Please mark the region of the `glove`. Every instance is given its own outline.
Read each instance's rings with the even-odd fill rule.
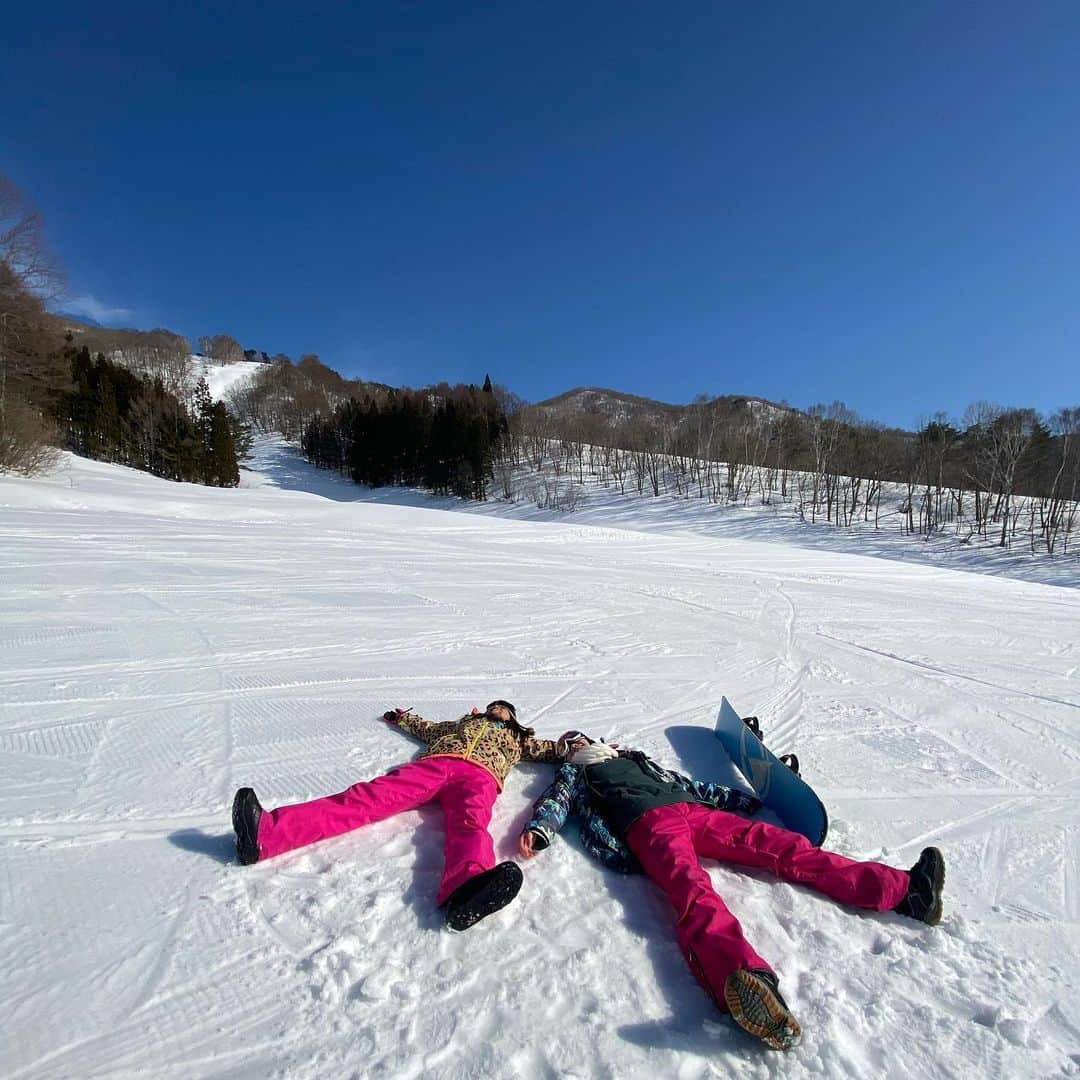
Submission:
[[[729,811],[753,816],[758,813],[763,805],[761,800],[740,790],[734,789],[727,789],[727,793],[718,800],[718,808]]]

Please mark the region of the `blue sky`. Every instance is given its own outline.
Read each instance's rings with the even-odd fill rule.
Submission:
[[[494,379],[535,401],[578,385],[603,385],[679,403],[701,393],[749,393],[802,406],[840,398],[865,417],[907,427],[939,409],[957,415],[978,398],[1048,411],[1080,401],[1080,8],[1075,2],[1026,4],[714,3],[65,4],[25,5],[6,15],[0,55],[0,168],[41,208],[76,304],[113,323],[169,327],[191,336],[222,331],[267,352],[315,352],[341,372],[399,384]]]

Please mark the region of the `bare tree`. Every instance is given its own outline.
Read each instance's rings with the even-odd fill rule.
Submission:
[[[916,473],[924,488],[920,513],[922,526],[927,537],[943,525],[945,513],[945,476],[946,466],[957,444],[959,433],[944,412],[938,412],[929,420],[921,421],[915,443]]]
[[[782,500],[788,497],[788,478],[794,462],[797,458],[803,435],[803,428],[798,414],[793,411],[785,413],[775,428],[773,452],[780,481],[780,493]]]
[[[1077,497],[1080,484],[1080,406],[1060,409],[1051,419],[1051,430],[1057,439],[1058,466],[1054,473],[1044,505],[1042,528],[1048,553],[1053,554],[1061,531],[1065,532],[1067,537],[1072,528],[1077,512]]]
[[[989,431],[1001,411],[1000,407],[986,401],[979,401],[968,406],[964,418],[965,431],[964,436],[968,452],[964,475],[972,489],[974,508],[974,530],[985,536],[989,525],[991,495],[997,484],[997,472],[999,463],[990,443]]]
[[[871,502],[874,506],[874,528],[879,528],[881,495],[884,481],[891,475],[896,475],[899,450],[895,437],[880,424],[869,422],[863,426],[863,439],[867,485],[864,506],[864,520],[869,520]]]
[[[1037,417],[1032,409],[1003,409],[989,426],[987,432],[989,452],[994,456],[999,484],[999,505],[995,512],[1000,514],[1002,525],[999,547],[1007,546],[1017,467],[1034,433]]]
[[[6,177],[0,175],[0,262],[5,263],[24,289],[46,301],[59,295],[62,289],[62,277],[50,255],[45,241],[40,213],[29,205],[14,184]]]
[[[245,360],[245,353],[240,343],[226,333],[199,337],[199,351],[212,359],[227,363],[231,363]]]
[[[117,331],[113,336],[105,332],[105,340],[115,336],[115,344],[97,347],[116,362],[153,382],[159,380],[165,390],[187,404],[191,403],[195,387],[195,378],[190,361],[191,345],[186,338],[165,329],[160,328],[149,331]],[[100,337],[101,331],[91,333],[87,339],[88,346]]]
[[[856,415],[840,401],[834,401],[831,405],[817,404],[807,409],[809,440],[814,462],[812,501],[812,521],[816,521],[820,492],[823,486],[826,496],[827,520],[831,521],[836,490],[834,482],[835,476],[833,470],[837,447],[843,424],[857,423]]]
[[[35,472],[47,467],[54,457],[50,445],[55,437],[50,416],[52,400],[67,384],[67,366],[57,355],[59,344],[47,323],[45,301],[59,293],[62,280],[46,249],[39,212],[30,207],[8,179],[0,176],[0,470]]]
[[[18,396],[27,401],[40,400],[52,389],[57,374],[52,365],[42,361],[51,343],[45,329],[45,308],[41,298],[24,286],[18,275],[6,261],[0,259],[0,421],[9,396]]]
[[[663,437],[661,432],[653,421],[644,415],[637,415],[623,426],[624,437],[632,455],[632,461],[638,492],[643,493],[645,480],[648,479],[654,496],[659,496],[661,471],[664,458]]]
[[[620,447],[614,447],[609,458],[612,475],[619,486],[620,494],[626,494],[626,479],[630,464],[630,452]]]
[[[553,441],[555,437],[554,423],[550,415],[546,410],[533,407],[521,410],[511,418],[511,428],[517,432],[526,458],[536,472],[541,471],[545,459],[553,448]]]
[[[31,475],[47,471],[55,465],[58,455],[55,445],[57,436],[53,425],[43,416],[42,411],[21,397],[12,396],[5,402],[0,401],[0,472],[14,472]]]

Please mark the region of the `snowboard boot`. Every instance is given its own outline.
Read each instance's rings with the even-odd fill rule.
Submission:
[[[756,716],[742,717],[743,722],[759,740],[763,743],[763,738],[758,718]]]
[[[779,756],[779,761],[793,771],[796,776],[801,776],[800,769],[799,760],[796,754],[788,754]]]
[[[778,988],[778,980],[774,973],[765,969],[741,969],[729,974],[724,987],[724,1001],[734,1021],[747,1032],[761,1040],[770,1048],[785,1051],[793,1049],[801,1040],[801,1026],[791,1013]]]
[[[928,847],[923,850],[917,862],[910,870],[910,884],[907,894],[894,910],[899,913],[933,926],[941,922],[942,914],[942,894],[945,877],[944,857],[936,847]]]
[[[249,865],[258,861],[260,853],[257,840],[259,823],[263,810],[252,788],[241,788],[236,792],[232,809],[232,821],[236,839],[237,856],[241,865]]]
[[[514,899],[521,887],[523,880],[522,872],[514,861],[506,861],[467,880],[452,893],[445,903],[446,915],[446,924],[451,931],[459,932],[467,929],[482,919],[506,906]]]

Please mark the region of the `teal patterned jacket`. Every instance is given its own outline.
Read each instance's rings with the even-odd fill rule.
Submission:
[[[535,832],[534,848],[539,851],[547,848],[570,816],[580,818],[580,840],[588,853],[609,868],[625,874],[642,872],[639,862],[622,839],[616,835],[599,812],[591,804],[591,794],[585,779],[583,767],[565,763],[556,772],[555,780],[534,804],[532,818],[522,830]],[[619,750],[620,756],[632,758],[648,773],[660,781],[673,782],[687,791],[703,804],[717,808],[753,814],[761,807],[758,800],[739,791],[716,783],[695,780],[674,771],[664,769],[641,752]]]

